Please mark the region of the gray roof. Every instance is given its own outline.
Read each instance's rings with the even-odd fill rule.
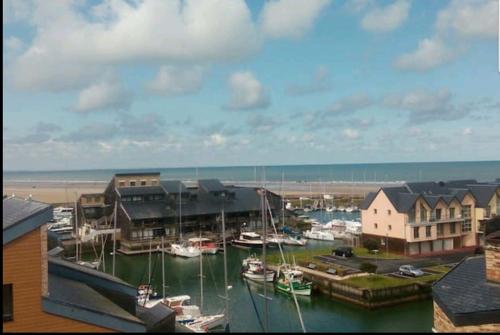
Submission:
[[[440,195],[449,193],[448,188],[444,187],[444,183],[428,182],[413,182],[409,183],[406,183],[405,185],[411,193],[415,193],[433,195]]]
[[[148,332],[168,332],[172,333],[175,332],[175,312],[164,304],[160,303],[151,308],[147,308],[137,304],[136,308],[137,316],[144,321],[147,327]]]
[[[194,196],[181,205],[182,216],[213,215],[218,215],[221,211],[224,202],[224,209],[226,213],[237,213],[253,211],[260,211],[260,196],[255,188],[229,186],[224,189],[229,193],[232,193],[234,196],[223,201],[223,199],[214,197],[204,192],[200,192],[199,189],[192,189],[190,193]],[[171,209],[166,201],[149,201],[145,202],[122,202],[122,206],[132,220],[174,217],[178,217],[178,204],[172,204]],[[280,207],[269,198],[270,204],[272,208]]]
[[[362,202],[359,207],[361,209],[368,209],[368,208],[373,200],[374,200],[378,193],[379,192],[370,192],[366,195],[365,199]]]
[[[463,180],[454,180],[448,181],[445,183],[446,187],[451,188],[465,188],[470,184],[477,184],[477,180],[473,179],[465,179]]]
[[[493,196],[494,196],[496,191],[500,186],[496,185],[478,184],[474,185],[469,185],[468,187],[476,199],[476,207],[485,208],[489,205],[488,204]]]
[[[32,200],[26,200],[13,197],[3,198],[3,243],[4,245],[25,234],[32,231],[51,220],[53,217],[53,210],[51,205]]]
[[[201,179],[203,180],[198,180],[198,184],[199,188],[200,188],[207,192],[221,192],[225,191],[225,188],[223,184],[217,179]]]
[[[165,192],[163,188],[159,186],[138,186],[136,187],[122,187],[116,188],[116,190],[120,196],[146,195],[152,195],[165,194]]]
[[[189,193],[189,192],[186,187],[181,181],[177,180],[163,180],[165,181],[160,181],[161,186],[162,186],[166,193],[173,194],[178,194],[180,188],[181,193]]]
[[[442,196],[437,195],[437,196],[428,195],[424,195],[423,197],[427,202],[431,208],[432,209],[434,209],[440,200],[442,200]]]
[[[132,172],[128,173],[117,173],[114,175],[118,177],[133,176],[147,176],[160,175],[160,172]]]
[[[55,314],[112,329],[123,331],[144,331],[145,329],[143,321],[128,312],[86,284],[77,280],[73,280],[49,273],[48,278],[48,283],[49,295],[44,304],[44,310],[50,313]]]
[[[175,215],[175,211],[169,208],[169,207],[165,201],[149,201],[147,202],[122,202],[121,204],[123,208],[129,216],[131,220],[137,220],[159,218],[164,218],[170,216]]]
[[[457,326],[496,323],[500,323],[500,284],[486,281],[486,269],[484,256],[479,256],[465,259],[439,280],[433,284],[432,288],[434,300],[446,314],[451,321]]]

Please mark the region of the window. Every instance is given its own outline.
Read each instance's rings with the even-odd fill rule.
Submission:
[[[3,287],[3,322],[10,321],[14,320],[13,319],[13,285],[11,284],[4,284]]]
[[[146,180],[141,180],[141,186],[146,186]]]
[[[119,183],[119,187],[125,187],[125,181],[124,180],[120,180]]]
[[[136,181],[130,181],[130,186],[136,186]]]
[[[391,215],[391,210],[387,210],[387,214],[390,215]]]
[[[462,224],[462,232],[469,232],[473,229],[471,229],[472,224],[471,226],[471,220],[469,219],[467,220],[465,220]]]
[[[414,237],[415,239],[419,238],[419,227],[414,227]]]
[[[450,234],[455,234],[456,232],[456,230],[455,223],[451,223],[450,226]]]
[[[427,212],[426,208],[422,205],[420,205],[420,221],[423,222],[427,221]]]
[[[374,225],[375,229],[379,228],[378,227],[378,224],[376,222]]]
[[[462,217],[465,218],[470,218],[471,216],[471,205],[464,205],[462,209]]]
[[[153,186],[158,185],[158,181],[159,180],[153,179],[152,178],[151,183]]]
[[[431,226],[426,226],[426,237],[431,237]]]
[[[491,214],[491,206],[487,206],[486,209],[485,218],[489,218]]]
[[[441,220],[441,209],[436,209],[435,212],[435,219],[437,220]]]
[[[443,235],[444,230],[443,229],[443,224],[438,224],[437,227],[437,233],[438,237],[439,235]]]
[[[388,230],[392,230],[392,225],[388,225]]]
[[[449,218],[451,219],[455,218],[455,208],[453,207],[451,208],[449,208]]]
[[[377,209],[374,209],[374,214],[377,214]]]

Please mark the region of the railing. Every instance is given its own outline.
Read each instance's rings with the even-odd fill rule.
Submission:
[[[408,224],[417,225],[427,225],[431,224],[433,225],[439,223],[457,222],[461,222],[467,219],[471,219],[470,218],[464,217],[454,217],[456,218],[441,217],[440,219],[434,218],[431,217],[429,220],[424,221],[416,222],[416,220],[406,219],[406,223]]]

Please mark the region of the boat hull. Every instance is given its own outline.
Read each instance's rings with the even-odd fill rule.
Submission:
[[[312,291],[312,283],[293,283],[293,292],[297,295],[310,296]],[[289,285],[280,280],[276,283],[276,288],[281,291],[284,292],[288,293],[292,293],[291,289]]]
[[[274,271],[268,271],[266,275],[262,273],[256,273],[249,271],[244,271],[242,274],[244,278],[246,278],[253,281],[262,282],[266,281],[267,282],[273,282],[274,280],[275,275]]]

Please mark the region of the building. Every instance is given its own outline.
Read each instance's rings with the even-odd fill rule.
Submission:
[[[113,214],[116,208],[117,226],[120,230],[120,251],[131,251],[158,244],[160,240],[159,236],[165,236],[167,243],[175,241],[182,237],[198,236],[200,231],[215,238],[221,236],[221,215],[224,208],[226,229],[229,236],[237,233],[244,227],[255,229],[261,227],[261,189],[252,187],[241,187],[222,184],[218,179],[208,179],[198,180],[195,185],[189,187],[179,180],[160,180],[160,173],[121,173],[114,176],[102,194],[82,195],[78,202],[78,212],[84,213],[79,218],[79,224],[98,229],[97,222],[112,222],[114,218]],[[274,215],[278,215],[281,207],[281,198],[274,193],[267,191],[267,196]]]
[[[124,332],[173,331],[175,326],[175,313],[164,305],[153,311],[136,310],[136,288],[113,276],[60,259],[47,252],[47,234],[46,223],[52,219],[52,206],[43,203],[10,197],[3,199],[3,332],[106,332],[115,331]]]
[[[433,284],[434,316],[433,332],[500,332],[500,216],[486,222],[485,256],[467,257],[439,280]]]
[[[402,186],[394,187],[382,187],[376,192],[370,192],[361,204],[362,240],[375,239],[382,249],[386,248],[393,252],[402,253],[411,255],[426,254],[470,247],[471,248],[484,244],[484,234],[483,222],[496,215],[500,215],[500,185],[498,181],[490,183],[479,183],[474,180],[458,180],[445,182],[423,182],[407,183]]]

